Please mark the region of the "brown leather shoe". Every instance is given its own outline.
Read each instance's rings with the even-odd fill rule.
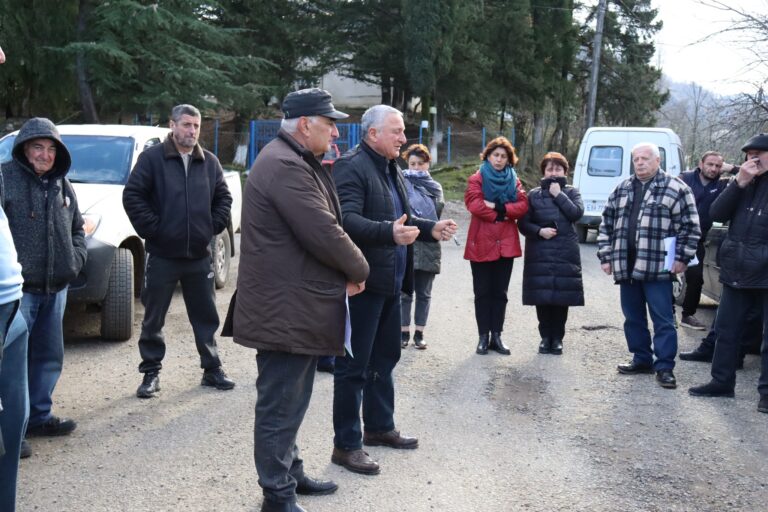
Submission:
[[[397,449],[414,449],[418,448],[418,438],[402,436],[398,430],[393,430],[388,432],[364,432],[363,440],[363,444],[367,446],[385,446]]]
[[[332,463],[342,466],[350,471],[361,474],[370,475],[374,475],[379,474],[380,470],[378,463],[369,457],[369,454],[361,449],[353,450],[343,450],[334,446],[333,454],[331,459]]]

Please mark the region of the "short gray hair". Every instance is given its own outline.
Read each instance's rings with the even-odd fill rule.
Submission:
[[[632,148],[631,153],[632,155],[637,149],[644,148],[649,148],[652,152],[655,157],[660,158],[660,151],[659,147],[655,143],[647,142],[642,142],[637,144]]]
[[[387,116],[394,114],[398,114],[402,119],[403,115],[402,112],[395,108],[388,105],[379,104],[369,108],[364,113],[361,119],[361,130],[363,139],[367,139],[369,130],[372,128],[377,130],[382,127]]]
[[[175,122],[179,121],[183,115],[187,115],[200,118],[202,117],[200,112],[197,108],[192,105],[188,104],[181,104],[174,107],[171,112],[171,120]]]
[[[298,124],[301,117],[305,117],[313,124],[313,123],[317,122],[317,118],[323,116],[303,116],[295,118],[285,119],[285,118],[281,120],[280,128],[290,134],[295,134],[298,130]]]

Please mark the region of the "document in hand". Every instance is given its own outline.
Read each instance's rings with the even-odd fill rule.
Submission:
[[[676,237],[673,236],[664,238],[665,256],[663,270],[671,272],[673,268],[675,260],[676,250]],[[694,257],[688,264],[688,268],[699,264],[699,261],[695,255]]]

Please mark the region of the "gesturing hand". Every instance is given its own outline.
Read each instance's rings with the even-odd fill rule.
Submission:
[[[419,234],[419,228],[415,226],[409,226],[405,225],[408,215],[404,214],[393,223],[393,236],[394,242],[398,245],[410,245],[415,241]]]
[[[451,237],[454,236],[457,231],[458,225],[451,219],[439,220],[441,221],[436,222],[431,232],[434,239],[440,241],[445,241],[450,240]]]

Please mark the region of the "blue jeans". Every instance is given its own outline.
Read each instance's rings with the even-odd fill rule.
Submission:
[[[414,322],[415,326],[422,327],[426,326],[430,308],[432,287],[436,274],[431,272],[416,270],[414,272],[414,290],[416,297],[416,301],[414,315]],[[408,294],[401,292],[401,323],[402,327],[409,327],[411,319],[411,308],[414,293]]]
[[[364,292],[349,298],[350,317],[352,332],[351,336],[352,358],[348,353],[343,357],[337,357],[334,377],[333,422],[335,434],[334,445],[343,450],[355,450],[362,448],[362,434],[360,414],[361,406],[365,431],[373,432],[387,432],[394,429],[394,388],[393,371],[401,356],[400,335],[400,296],[389,297],[368,291]]]
[[[62,321],[67,299],[67,288],[58,292],[49,294],[23,293],[20,310],[29,329],[28,370],[29,396],[30,407],[29,426],[35,427],[44,423],[51,418],[52,395],[62,371],[64,354]]]
[[[29,413],[29,405],[27,383],[27,353],[28,331],[23,317],[18,311],[14,317],[4,341],[4,350],[0,375],[0,398],[4,410],[0,414],[0,425],[6,452],[0,459],[0,510],[11,512],[15,510],[17,476],[18,472],[20,447],[23,440]]]
[[[672,307],[672,281],[633,281],[620,283],[620,294],[622,311],[625,317],[624,330],[629,350],[633,355],[633,359],[637,364],[653,365],[655,371],[674,369],[678,343]],[[648,327],[647,312],[650,312],[654,332],[652,340]]]

